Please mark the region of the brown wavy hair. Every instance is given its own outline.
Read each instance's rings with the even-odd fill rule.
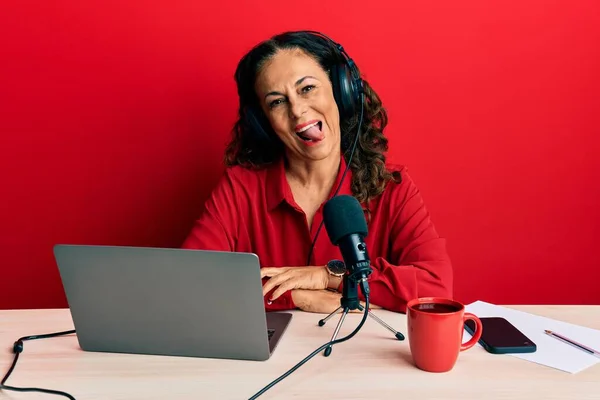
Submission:
[[[239,114],[232,133],[232,138],[227,146],[225,154],[225,165],[230,166],[238,165],[248,168],[261,168],[270,164],[279,159],[284,153],[283,144],[275,134],[261,108],[254,87],[256,78],[261,69],[279,50],[298,49],[313,57],[325,71],[329,71],[332,65],[345,62],[345,58],[329,40],[305,31],[282,33],[262,42],[250,50],[239,62],[235,74],[239,100]],[[368,208],[369,201],[381,194],[390,180],[400,182],[400,175],[398,171],[390,172],[385,165],[385,154],[388,149],[388,141],[383,132],[388,122],[387,114],[379,97],[366,80],[363,80],[364,90],[364,110],[359,139],[350,166],[352,173],[351,191],[354,197]],[[347,164],[353,146],[359,120],[360,109],[355,116],[340,120],[341,140],[341,149]]]

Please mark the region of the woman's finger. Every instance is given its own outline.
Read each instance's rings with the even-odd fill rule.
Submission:
[[[282,295],[287,291],[296,288],[293,279],[291,279],[282,283],[272,294],[272,295],[269,300],[271,301],[275,301],[276,299]]]
[[[261,274],[261,278],[267,277],[271,277],[279,275],[288,271],[288,267],[278,267],[280,268],[272,267],[265,267],[260,269]]]
[[[264,296],[274,288],[277,286],[290,279],[290,276],[287,274],[280,274],[270,278],[263,286],[263,296]]]

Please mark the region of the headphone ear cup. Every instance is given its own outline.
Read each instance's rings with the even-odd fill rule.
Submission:
[[[346,64],[337,64],[332,66],[330,71],[333,88],[334,97],[338,105],[340,116],[343,119],[351,118],[355,115],[357,107],[356,95],[357,89],[354,85],[353,78],[349,68]]]

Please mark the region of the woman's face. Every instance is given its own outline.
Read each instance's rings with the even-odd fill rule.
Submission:
[[[339,112],[334,97],[329,77],[316,60],[300,50],[281,50],[264,66],[257,77],[255,88],[262,108],[276,134],[285,145],[289,156],[306,160],[320,160],[329,157],[340,157],[340,135]]]

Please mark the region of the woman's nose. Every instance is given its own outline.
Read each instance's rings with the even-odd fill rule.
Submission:
[[[290,99],[290,107],[289,109],[290,113],[290,117],[296,119],[300,118],[305,112],[306,114],[307,107],[306,103],[300,99]]]

